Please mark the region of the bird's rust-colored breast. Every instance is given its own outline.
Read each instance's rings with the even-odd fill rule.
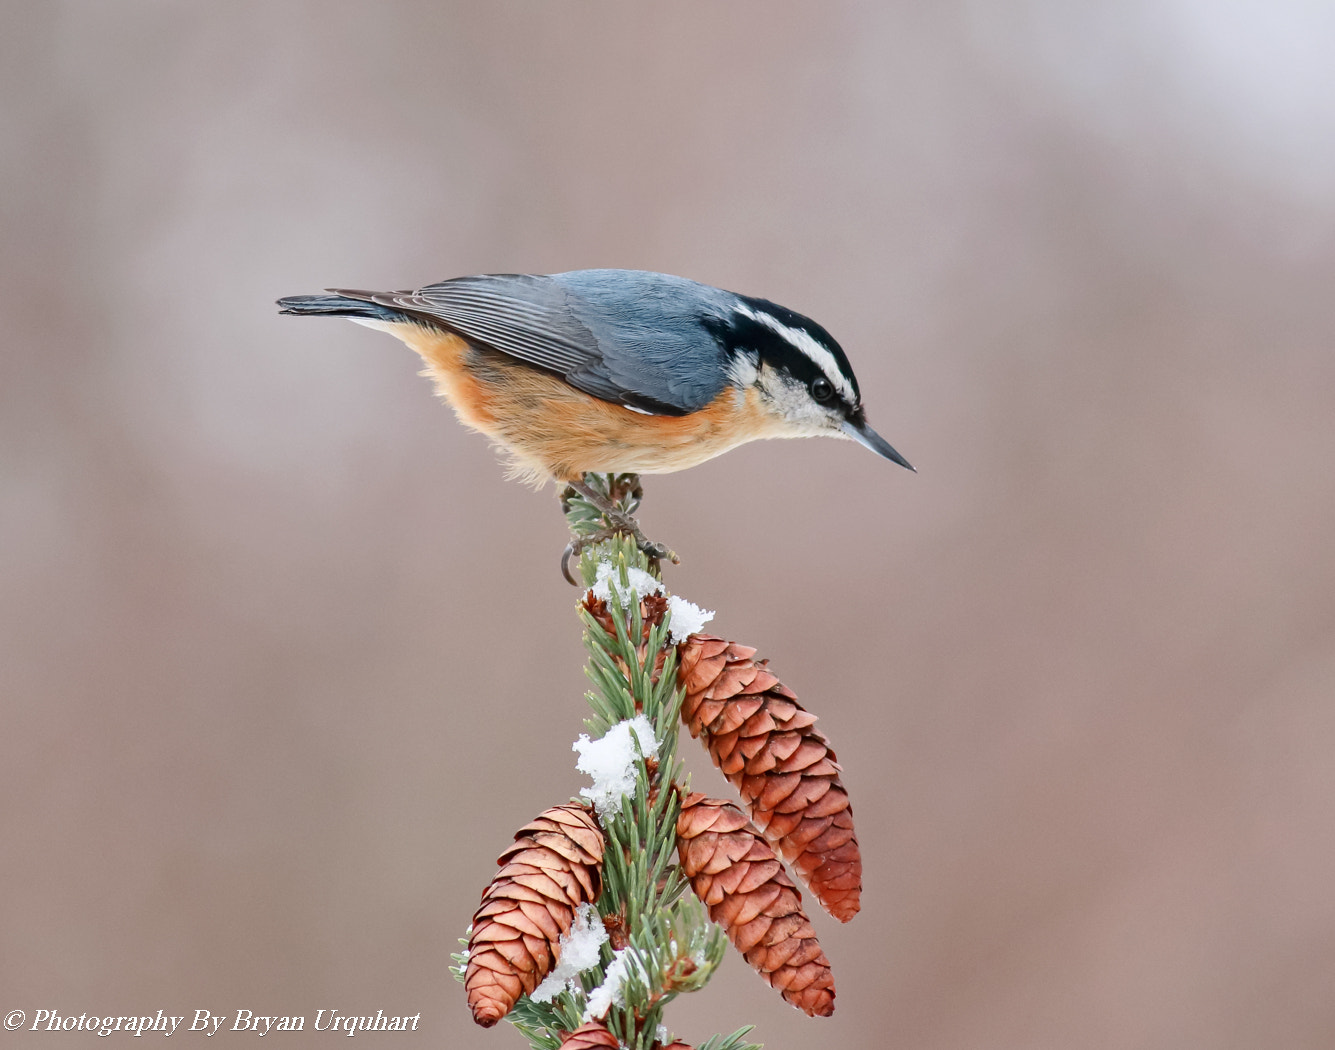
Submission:
[[[747,441],[783,435],[778,421],[763,409],[758,392],[729,386],[707,407],[684,416],[646,415],[581,392],[555,375],[496,352],[480,348],[453,334],[412,324],[385,326],[422,357],[439,393],[465,425],[484,434],[511,454],[517,473],[539,482],[550,476],[565,482],[588,472],[668,473],[697,465]]]

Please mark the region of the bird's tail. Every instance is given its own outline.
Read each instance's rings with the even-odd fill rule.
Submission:
[[[412,319],[403,312],[365,299],[342,294],[304,295],[285,297],[276,302],[281,308],[280,313],[291,315],[316,315],[343,316],[355,319],[364,319],[385,322],[400,322]]]

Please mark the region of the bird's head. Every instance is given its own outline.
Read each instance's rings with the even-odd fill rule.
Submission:
[[[868,425],[856,379],[844,351],[823,327],[808,318],[766,300],[737,296],[728,315],[706,319],[706,325],[729,356],[728,373],[734,386],[757,391],[759,404],[779,432],[787,436],[833,436],[853,439],[879,455],[913,471],[912,465]]]

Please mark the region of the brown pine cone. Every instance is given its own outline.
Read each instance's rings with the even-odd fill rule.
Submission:
[[[770,846],[737,806],[693,792],[684,800],[677,824],[678,850],[683,870],[698,897],[708,906],[710,917],[722,926],[732,942],[767,983],[779,990],[785,1000],[812,1016],[829,1016],[834,1010],[834,990],[830,965],[800,904],[800,896]]]
[[[711,635],[695,634],[679,646],[678,681],[686,691],[681,714],[693,737],[702,737],[714,761],[740,793],[752,819],[831,915],[846,923],[860,908],[862,866],[848,795],[839,778],[840,767],[826,737],[813,727],[817,718],[805,710],[762,661],[754,661],[755,650]]]
[[[620,1045],[614,1035],[600,1021],[591,1021],[566,1035],[560,1045],[563,1050],[598,1050],[603,1047],[618,1050]]]
[[[550,808],[515,834],[516,842],[497,858],[502,867],[485,891],[473,919],[464,983],[475,1022],[489,1028],[508,1013],[522,994],[531,993],[555,965],[559,954],[559,938],[571,928],[578,905],[598,899],[605,839],[590,810],[573,803]]]

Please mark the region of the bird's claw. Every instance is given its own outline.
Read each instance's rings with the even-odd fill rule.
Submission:
[[[579,582],[571,572],[570,567],[572,559],[577,559],[586,547],[592,546],[612,537],[616,531],[612,529],[603,529],[590,535],[573,537],[566,546],[561,557],[561,572],[566,581],[573,586],[580,586]]]
[[[581,586],[571,571],[571,561],[579,557],[585,548],[604,541],[619,533],[628,535],[635,540],[637,548],[650,560],[651,568],[656,570],[659,562],[666,560],[673,564],[680,564],[679,556],[663,544],[649,540],[641,531],[634,519],[626,518],[613,523],[612,527],[600,530],[590,535],[571,538],[563,551],[560,564],[563,577],[573,586]]]
[[[667,548],[664,544],[641,539],[638,545],[642,553],[655,562],[665,560],[675,564],[680,564],[680,558],[676,553]]]
[[[602,516],[608,526],[590,534],[574,536],[563,551],[561,562],[562,575],[571,585],[580,586],[570,570],[571,560],[578,557],[584,549],[620,534],[630,537],[635,542],[637,549],[649,559],[651,569],[656,571],[660,562],[666,560],[674,564],[680,564],[680,558],[664,545],[650,540],[643,534],[636,519],[628,512],[619,507],[611,500],[582,481],[570,481],[560,495],[563,512],[569,513],[571,499],[577,494],[583,496]],[[635,506],[641,495],[637,478],[629,476],[636,483],[621,496],[630,498],[629,506]]]
[[[577,553],[576,548],[576,542],[572,540],[571,542],[567,544],[562,554],[560,564],[561,572],[565,580],[573,586],[579,586],[579,584],[570,571],[570,561]]]

